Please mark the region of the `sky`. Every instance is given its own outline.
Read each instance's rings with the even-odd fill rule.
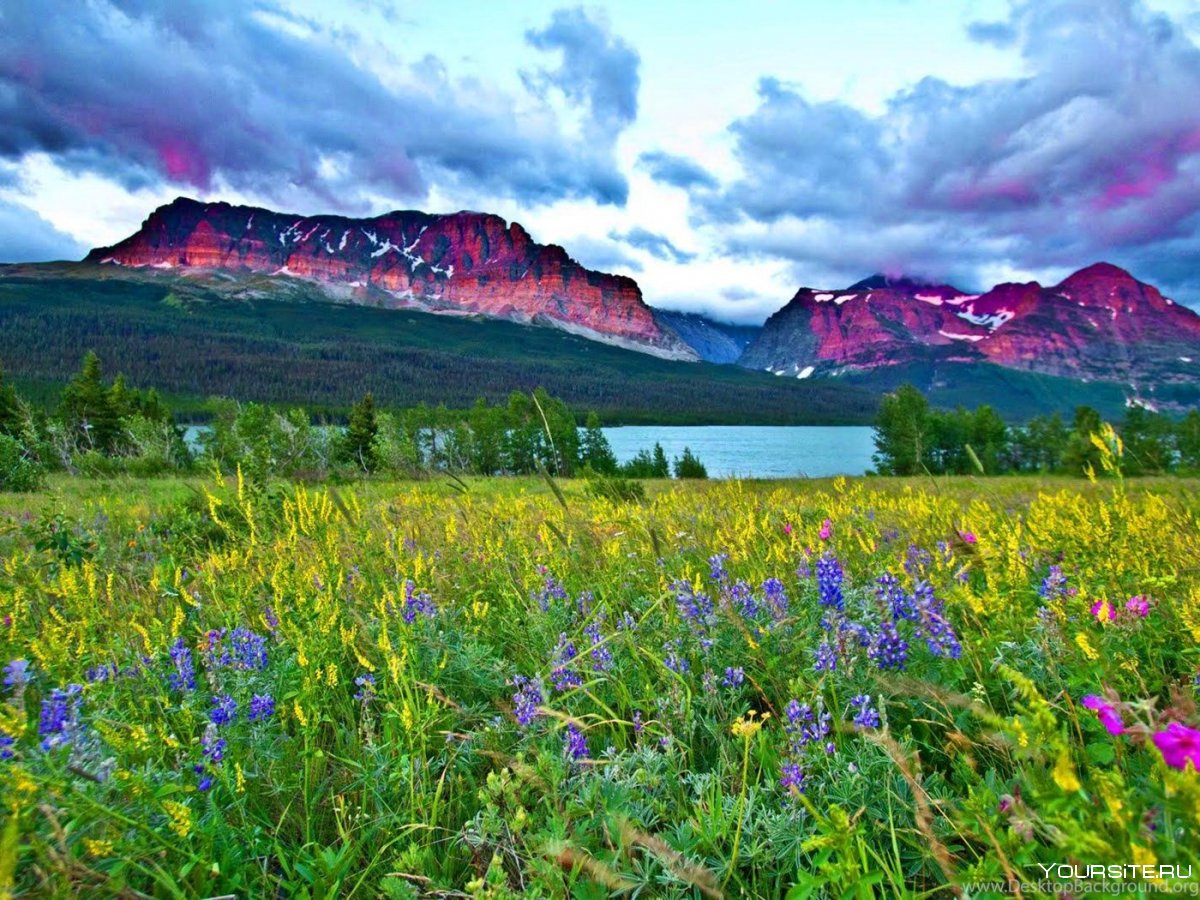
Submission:
[[[760,322],[803,286],[840,288],[875,272],[908,275],[976,290],[1004,281],[1054,282],[1099,259],[1114,262],[1178,300],[1200,309],[1200,0],[725,0],[620,0],[579,6],[546,0],[344,0],[7,0],[0,8],[0,262],[71,259],[133,233],[151,210],[180,195],[263,206],[287,212],[377,215],[396,209],[488,211],[522,223],[539,242],[559,244],[586,266],[634,276],[652,306],[701,312],[734,322]]]

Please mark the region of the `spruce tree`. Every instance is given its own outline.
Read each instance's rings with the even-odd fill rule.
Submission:
[[[611,446],[603,433],[598,415],[593,411],[588,413],[582,438],[580,444],[580,462],[599,474],[612,475],[617,472],[617,462]]]
[[[376,462],[374,442],[378,431],[373,395],[369,392],[352,407],[346,432],[343,438],[343,458],[359,466],[365,471],[370,472],[376,468]]]
[[[12,385],[6,382],[2,366],[0,366],[0,434],[18,435],[20,431],[23,417],[20,402]]]
[[[659,478],[669,478],[671,473],[665,453],[660,444],[656,442],[653,453],[653,468],[652,477]]]
[[[81,370],[65,387],[61,396],[58,415],[62,422],[69,428],[77,432],[84,445],[103,452],[111,451],[120,433],[120,424],[118,412],[113,406],[109,389],[103,383],[100,361],[94,351],[88,351],[83,360]]]

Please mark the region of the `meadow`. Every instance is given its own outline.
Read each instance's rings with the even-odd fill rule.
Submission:
[[[0,495],[0,816],[0,896],[450,897],[603,896],[901,897],[1000,896],[1005,882],[1032,897],[1047,865],[1199,865],[1200,482],[1182,479],[888,478],[793,482],[650,483],[645,501],[624,503],[589,495],[580,482],[527,478],[253,485],[235,476],[97,481],[55,475],[42,495]],[[1196,882],[1159,867],[1151,887],[1180,892]]]

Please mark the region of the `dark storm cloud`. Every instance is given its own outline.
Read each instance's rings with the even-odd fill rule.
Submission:
[[[620,241],[634,248],[643,250],[660,260],[682,263],[691,262],[696,258],[696,254],[680,250],[674,243],[664,236],[640,227],[636,227],[625,233],[609,232],[609,239]]]
[[[32,210],[20,204],[0,200],[0,263],[25,262],[37,262],[80,259],[86,252],[86,248],[73,238],[58,230]]]
[[[980,267],[997,263],[1036,271],[1078,267],[1103,258],[1128,267],[1145,280],[1172,282],[1181,299],[1200,300],[1200,263],[1172,262],[1182,252],[1196,259],[1200,177],[1200,50],[1167,18],[1149,13],[1137,0],[1016,1],[1004,28],[1011,31],[1030,75],[1018,79],[986,81],[963,88],[930,77],[891,98],[883,115],[870,115],[840,102],[810,102],[797,88],[764,78],[756,111],[730,126],[744,175],[719,190],[692,193],[698,220],[733,227],[735,252],[759,252],[795,261],[797,270],[839,279],[872,270],[905,271],[972,282]],[[996,39],[1002,32],[991,27],[975,36]]]
[[[582,8],[556,10],[548,27],[526,31],[526,41],[537,49],[549,52],[561,52],[562,62],[556,70],[540,69],[526,76],[527,83],[535,87],[554,86],[569,99],[588,106],[593,128],[621,128],[633,122],[637,116],[640,58],[635,50]]]
[[[513,99],[472,81],[453,81],[435,58],[419,60],[388,86],[351,58],[356,35],[330,32],[266,2],[172,0],[100,0],[86,3],[51,0],[0,7],[0,157],[12,160],[43,151],[69,169],[97,172],[130,187],[167,182],[206,190],[218,184],[270,198],[295,198],[312,205],[357,210],[370,194],[411,198],[424,196],[431,184],[533,203],[584,197],[603,203],[624,203],[628,187],[614,160],[613,147],[620,129],[636,115],[637,57],[621,41],[595,26],[606,42],[587,43],[589,20],[579,12],[556,17],[539,41],[564,57],[552,76],[571,100],[609,115],[609,130],[578,139],[565,137],[548,106],[519,112]],[[632,53],[632,79],[605,87]]]
[[[718,185],[717,179],[703,167],[689,158],[662,152],[647,152],[639,157],[639,166],[647,170],[652,178],[665,184],[683,189],[698,188],[715,189]]]

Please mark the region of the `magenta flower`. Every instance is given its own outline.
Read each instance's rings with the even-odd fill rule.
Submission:
[[[959,535],[964,542],[968,544],[977,544],[977,537],[972,531],[959,531]]]
[[[1116,709],[1101,697],[1096,695],[1087,695],[1082,700],[1082,705],[1086,708],[1094,711],[1102,724],[1110,734],[1118,735],[1124,732],[1124,725]]]
[[[830,540],[832,529],[832,521],[828,518],[823,521],[819,534],[820,540]]]
[[[793,526],[789,523],[785,523],[783,527],[783,531],[785,535],[791,535],[793,530]]]
[[[1146,597],[1139,595],[1131,598],[1125,605],[1125,609],[1129,612],[1140,617],[1147,617],[1149,610],[1149,605]]]
[[[1174,768],[1185,769],[1189,761],[1195,770],[1200,771],[1200,731],[1173,721],[1165,730],[1153,735],[1153,740],[1163,756],[1165,763]]]

